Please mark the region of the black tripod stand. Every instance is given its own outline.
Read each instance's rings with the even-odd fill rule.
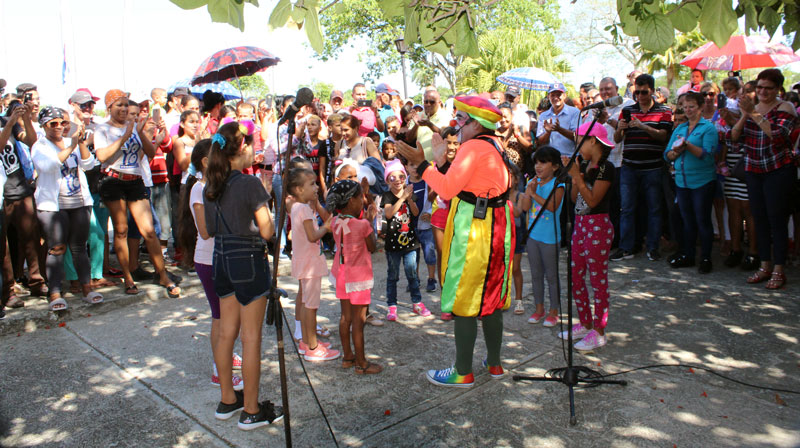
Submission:
[[[588,387],[594,387],[603,384],[612,384],[627,385],[627,381],[621,380],[602,380],[599,373],[582,366],[573,366],[572,307],[573,294],[570,268],[572,263],[571,247],[572,243],[571,238],[573,227],[571,216],[568,216],[566,229],[567,247],[567,276],[568,340],[567,364],[565,368],[549,370],[547,375],[539,377],[519,375],[512,376],[514,381],[534,381],[561,382],[569,388],[570,425],[575,425],[577,421],[575,413],[574,387],[584,383]],[[577,146],[569,161],[556,180],[555,186],[565,183],[565,200],[571,200],[571,182],[567,181],[569,168],[574,164],[578,153],[585,140],[598,120],[599,114],[596,114],[589,128]],[[528,229],[529,234],[553,199],[557,188],[554,187],[549,194],[539,212]],[[567,211],[573,208],[568,206]]]

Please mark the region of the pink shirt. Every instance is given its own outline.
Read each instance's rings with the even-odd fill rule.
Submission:
[[[308,204],[300,203],[294,203],[291,210],[292,234],[293,251],[292,249],[292,277],[299,279],[303,279],[319,277],[325,277],[328,273],[326,260],[323,254],[320,241],[312,242],[307,238],[304,226],[305,221],[310,220],[315,230],[319,228],[317,222],[317,215]]]
[[[376,122],[375,112],[370,108],[365,107],[361,108],[353,108],[350,114],[361,120],[361,124],[358,130],[359,136],[366,137],[368,133],[375,130]]]
[[[336,251],[332,268],[332,273],[336,280],[338,288],[340,282],[344,282],[347,293],[369,290],[373,288],[373,276],[371,256],[367,248],[365,239],[373,232],[371,224],[366,220],[354,218],[342,218],[338,216],[334,218],[332,226],[334,238],[336,243]],[[344,263],[340,262],[343,254]]]

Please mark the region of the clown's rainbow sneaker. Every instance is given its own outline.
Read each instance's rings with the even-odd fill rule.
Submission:
[[[483,367],[488,369],[488,371],[493,379],[499,379],[504,377],[504,370],[501,365],[493,366],[489,366],[487,361],[485,358],[482,363]]]
[[[455,367],[438,370],[428,370],[425,377],[432,383],[439,386],[467,388],[471,387],[474,383],[474,376],[472,372],[466,375],[459,375],[456,371]]]

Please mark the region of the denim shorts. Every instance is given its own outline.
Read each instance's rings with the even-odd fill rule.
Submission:
[[[421,249],[424,257],[425,265],[432,266],[436,265],[436,259],[437,255],[433,238],[432,228],[426,229],[417,229],[417,236],[421,244]]]
[[[213,259],[213,270],[212,275],[215,291],[218,297],[223,298],[235,294],[237,301],[244,307],[257,298],[267,295],[271,289],[271,278],[269,265],[265,255],[265,243],[261,238],[230,235],[216,235]]]

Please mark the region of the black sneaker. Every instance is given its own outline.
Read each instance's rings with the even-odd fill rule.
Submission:
[[[760,260],[757,256],[751,255],[747,255],[741,264],[741,269],[745,271],[752,271],[758,269],[760,264]]]
[[[670,266],[674,268],[678,268],[689,267],[694,266],[695,262],[694,259],[690,259],[684,255],[682,255],[670,261]]]
[[[647,256],[650,261],[657,261],[661,259],[661,255],[658,249],[654,249],[647,252]]]
[[[265,401],[260,403],[260,409],[258,413],[252,414],[242,411],[239,418],[238,427],[243,430],[250,430],[273,423],[277,422],[283,419],[283,412],[282,407],[273,405],[270,401]]]
[[[724,262],[723,262],[726,267],[733,268],[737,266],[741,263],[744,252],[742,251],[733,251],[729,256],[725,258]]]
[[[427,286],[426,290],[429,292],[435,292],[437,288],[437,282],[434,278],[429,278],[427,282]]]
[[[139,266],[135,271],[131,271],[131,275],[134,281],[145,281],[152,278],[154,273],[146,270]]]
[[[244,405],[244,399],[242,391],[235,391],[236,397],[236,401],[231,404],[226,404],[220,401],[218,405],[215,413],[215,417],[220,420],[226,420],[233,416],[239,410],[243,409]]]
[[[711,272],[712,270],[712,263],[710,259],[706,258],[703,258],[699,264],[698,268],[698,272],[701,274],[706,274]]]
[[[617,249],[610,257],[611,262],[612,261],[619,261],[623,260],[632,259],[634,256],[632,252],[626,251],[622,249]]]
[[[0,309],[0,320],[4,320],[6,316],[4,309]]]

